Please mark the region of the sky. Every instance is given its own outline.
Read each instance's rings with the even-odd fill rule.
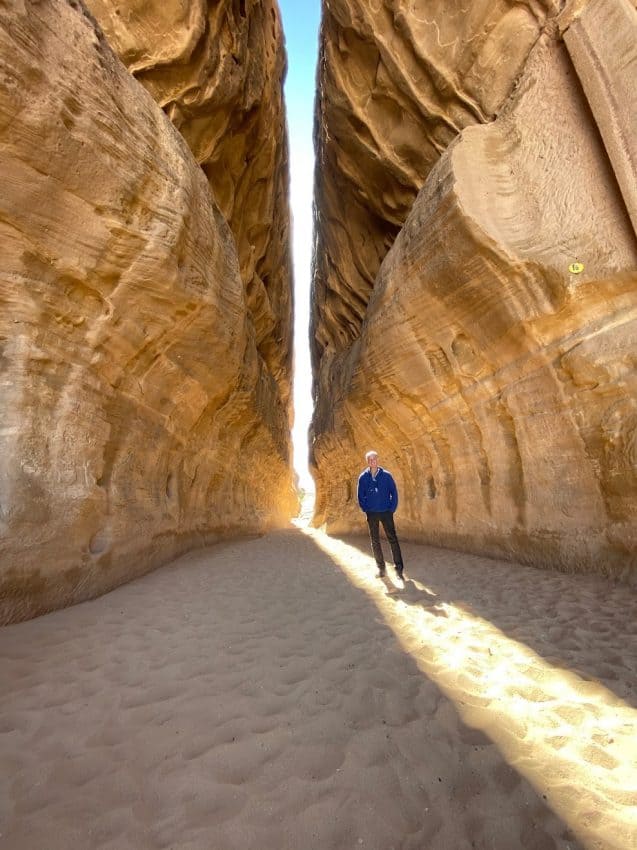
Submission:
[[[320,20],[320,0],[279,0],[285,34],[288,63],[285,92],[290,150],[290,198],[293,223],[293,239],[292,244],[295,284],[295,372],[294,389],[295,423],[293,430],[294,464],[302,488],[314,487],[307,466],[307,432],[311,416],[311,371],[309,349],[309,299],[312,246],[312,204],[314,157],[312,136],[315,83],[318,49],[318,36]]]

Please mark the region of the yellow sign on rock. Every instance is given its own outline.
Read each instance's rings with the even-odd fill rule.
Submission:
[[[568,270],[573,274],[580,274],[584,269],[584,265],[579,262],[574,262],[569,265]]]

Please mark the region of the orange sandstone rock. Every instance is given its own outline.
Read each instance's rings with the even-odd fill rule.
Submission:
[[[405,220],[396,223],[384,212],[388,239],[402,225],[377,274],[367,270],[368,292],[359,283],[363,266],[339,250],[337,221],[319,209],[319,239],[326,259],[318,259],[315,283],[315,387],[317,398],[313,447],[318,494],[315,521],[337,532],[361,527],[354,486],[365,449],[374,447],[396,478],[400,491],[399,528],[411,538],[573,571],[597,571],[637,581],[637,244],[624,194],[618,185],[606,133],[600,135],[576,69],[553,21],[548,18],[507,86],[492,86],[484,62],[479,63],[485,90],[507,92],[497,109],[459,127],[442,155],[421,165],[422,186]],[[318,131],[328,158],[341,138],[324,102],[337,79],[339,103],[363,102],[346,50],[324,66]],[[348,182],[347,157],[336,156],[317,179],[324,200]],[[427,15],[437,45],[467,44],[466,29],[432,13]],[[374,45],[388,26],[365,30],[355,55],[364,68],[381,66]],[[378,232],[383,232],[378,182],[360,177],[358,197],[376,199]],[[465,71],[451,86],[449,73],[436,79],[448,104],[466,87]],[[390,107],[366,132],[383,141],[388,135]],[[395,43],[394,67],[403,67],[412,59],[399,38]],[[349,230],[348,244],[369,245],[368,230]],[[329,20],[323,32],[325,57],[334,52]],[[634,36],[623,58],[637,68]],[[423,108],[422,137],[429,131],[430,99]],[[614,62],[599,71],[612,90]],[[380,173],[386,163],[390,181],[396,160],[377,158]],[[330,9],[358,8],[358,4],[330,3]],[[427,56],[429,41],[418,43]]]
[[[212,198],[208,182],[184,140],[150,96],[125,70],[86,10],[76,2],[15,0],[0,10],[0,243],[2,247],[0,346],[3,397],[0,412],[0,623],[20,619],[98,594],[169,559],[185,549],[230,532],[257,531],[284,521],[294,509],[287,441],[288,412],[276,380],[257,349],[258,339],[240,272],[235,239]]]
[[[292,348],[292,295],[289,239],[288,158],[283,92],[286,63],[280,16],[276,0],[128,0],[88,0],[87,4],[96,17],[116,53],[169,116],[186,141],[208,177],[215,200],[229,224],[237,244],[239,264],[254,325],[258,349],[274,379],[283,407],[290,408]]]
[[[323,4],[316,125],[317,157],[316,181],[317,231],[316,269],[314,279],[312,348],[316,362],[348,347],[358,336],[378,270],[434,164],[464,127],[492,121],[509,96],[534,44],[547,24],[548,12],[555,4],[551,1],[472,3],[424,0],[407,4],[399,0],[370,3],[365,0],[331,0]]]

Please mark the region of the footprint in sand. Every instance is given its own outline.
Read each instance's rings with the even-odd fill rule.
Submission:
[[[554,701],[554,697],[550,694],[540,689],[531,687],[514,687],[508,691],[511,696],[517,696],[529,702],[542,703]]]
[[[612,770],[619,765],[619,761],[607,752],[598,746],[591,745],[582,749],[582,755],[587,762],[596,766]]]

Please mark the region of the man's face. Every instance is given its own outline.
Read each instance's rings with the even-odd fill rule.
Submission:
[[[368,458],[368,462],[370,469],[374,470],[378,468],[378,456],[376,455],[372,455]]]

